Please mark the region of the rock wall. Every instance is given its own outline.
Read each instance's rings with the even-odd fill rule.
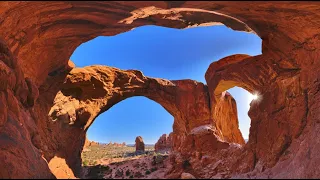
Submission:
[[[213,104],[215,108],[213,114],[214,124],[220,133],[222,133],[221,137],[224,141],[231,142],[235,142],[242,145],[246,143],[245,142],[240,131],[239,126],[237,111],[236,101],[233,98],[227,91],[225,91],[220,96],[218,100],[215,104]]]
[[[94,141],[86,141],[83,147],[85,148],[86,147],[91,146],[95,146],[99,145],[99,143]],[[117,145],[118,145],[118,144],[117,143]]]
[[[155,152],[167,152],[171,151],[173,142],[172,141],[172,133],[168,134],[170,135],[164,134],[163,134],[159,139],[155,145]]]
[[[25,79],[21,70],[17,64],[16,60],[7,47],[1,40],[0,42],[0,104],[0,162],[0,177],[5,178],[54,178],[55,176],[51,173],[46,160],[43,155],[46,152],[39,148],[41,138],[38,131],[37,122],[38,119],[34,119],[32,113],[30,113],[30,107],[36,99],[38,94],[37,89],[27,78]]]
[[[81,177],[81,160],[80,156],[85,140],[86,131],[95,118],[116,103],[129,97],[137,95],[143,95],[159,103],[175,117],[173,129],[173,148],[176,153],[171,159],[175,165],[169,175],[173,177],[180,177],[182,162],[191,161],[190,172],[196,177],[223,177],[314,178],[320,177],[318,152],[320,147],[317,136],[320,126],[318,122],[319,106],[319,68],[320,14],[318,2],[209,2],[194,1],[171,2],[0,2],[0,161],[0,178],[28,178]],[[150,24],[176,28],[182,28],[216,24],[218,21],[233,29],[255,33],[262,38],[262,55],[252,57],[245,55],[235,55],[227,57],[211,65],[206,73],[207,85],[190,80],[170,81],[145,77],[137,71],[124,71],[99,67],[75,68],[69,73],[73,65],[68,59],[77,46],[100,35],[110,36],[144,25]],[[251,124],[248,144],[240,147],[225,140],[232,140],[241,144],[242,140],[237,134],[236,120],[226,123],[222,119],[225,108],[221,108],[222,104],[230,105],[231,100],[221,101],[221,96],[228,99],[223,92],[234,86],[239,86],[249,91],[259,93],[260,100],[252,103],[249,113]],[[58,166],[63,167],[61,171],[57,171]],[[230,107],[231,113],[236,111]]]

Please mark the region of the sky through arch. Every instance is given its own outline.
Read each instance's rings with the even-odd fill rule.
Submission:
[[[196,80],[206,84],[204,76],[207,69],[211,63],[229,55],[236,54],[247,54],[252,56],[261,54],[261,40],[257,35],[245,32],[235,31],[223,25],[215,26],[191,28],[182,30],[149,25],[140,27],[128,32],[108,37],[104,36],[100,36],[79,46],[72,55],[70,59],[75,63],[77,67],[81,67],[98,64],[116,67],[122,69],[136,69],[142,71],[146,76],[169,79],[169,80],[188,79]],[[88,130],[88,138],[92,140],[103,142],[109,142],[104,138],[107,136],[115,140],[112,142],[121,142],[132,143],[135,135],[131,130],[129,125],[126,129],[121,130],[123,132],[119,138],[118,129],[112,126],[108,127],[109,120],[101,121],[99,119],[104,117],[102,113]],[[230,90],[237,102],[239,123],[240,129],[245,139],[248,139],[250,124],[250,120],[247,115],[247,109],[239,106],[247,106],[250,102],[248,101],[249,93],[239,88],[234,88]],[[127,108],[148,110],[151,104],[144,99],[124,101],[111,108],[127,109]],[[113,110],[109,109],[108,118],[113,119],[119,119],[119,110]],[[156,134],[169,133],[159,127],[159,131],[155,130],[145,135],[152,137]],[[164,118],[168,118],[161,109],[162,107],[161,106],[154,110],[158,115]],[[134,119],[138,116],[134,112],[120,115],[127,115],[127,119]],[[144,137],[146,143],[155,143],[157,139]],[[165,120],[166,124],[160,125],[172,128],[172,122]],[[150,124],[141,125],[141,129],[147,129]],[[127,123],[134,123],[136,120],[132,120]],[[150,120],[151,124],[157,122]]]

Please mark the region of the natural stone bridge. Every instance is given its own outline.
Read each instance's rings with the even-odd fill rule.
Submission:
[[[81,153],[86,131],[97,116],[118,102],[132,96],[145,96],[159,103],[175,117],[173,134],[174,152],[171,160],[177,165],[169,172],[168,177],[178,177],[181,173],[180,164],[189,157],[195,177],[222,175],[226,178],[231,177],[313,178],[320,177],[318,131],[320,130],[318,117],[319,113],[319,70],[320,11],[318,2],[198,2],[194,1],[170,2],[93,2],[0,2],[0,162],[0,178],[43,178],[80,177]],[[82,68],[74,68],[69,58],[78,45],[100,35],[109,36],[128,31],[136,27],[149,24],[177,28],[217,24],[222,23],[233,29],[257,34],[262,40],[262,55],[251,57],[247,55],[232,55],[212,64],[206,73],[207,85],[191,80],[181,80],[171,81],[146,77],[137,70],[123,71],[115,68],[94,66]],[[251,121],[249,141],[245,146],[235,146],[232,142],[243,144],[243,140],[237,126],[235,103],[232,97],[225,91],[234,86],[239,86],[251,92],[258,92],[262,98],[259,102],[251,103],[249,114]],[[209,156],[209,163],[203,160]]]

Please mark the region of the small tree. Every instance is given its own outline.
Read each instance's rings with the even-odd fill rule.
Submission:
[[[185,169],[186,169],[192,165],[190,164],[189,160],[185,160],[182,165],[182,168]]]
[[[148,170],[146,170],[145,174],[147,175],[152,173]]]
[[[89,161],[85,160],[82,162],[83,166],[88,166],[88,162]]]
[[[130,175],[130,171],[131,170],[127,169],[126,174],[126,176],[129,176]]]

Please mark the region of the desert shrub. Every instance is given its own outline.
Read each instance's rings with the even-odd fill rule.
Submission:
[[[156,166],[155,168],[154,166],[152,169],[151,167],[151,172],[153,172],[157,170]]]
[[[88,164],[89,164],[87,160],[85,160],[82,162],[83,166],[88,166]]]
[[[142,173],[138,171],[139,172],[135,172],[134,177],[139,178],[143,177]]]
[[[102,166],[107,170],[109,170],[111,168],[108,166]]]
[[[186,169],[192,165],[190,164],[189,160],[185,160],[182,164],[182,168],[185,169]]]
[[[147,175],[152,173],[148,170],[146,170],[145,174]]]
[[[130,170],[128,168],[126,172],[125,171],[126,176],[129,176],[130,174]]]
[[[117,169],[117,171],[115,173],[115,177],[122,177],[123,175],[123,171],[119,169]]]
[[[95,161],[94,160],[93,165],[97,165],[97,161]]]
[[[161,164],[162,164],[165,158],[164,156],[160,155],[155,155],[157,156],[153,156],[153,158],[152,165]]]

